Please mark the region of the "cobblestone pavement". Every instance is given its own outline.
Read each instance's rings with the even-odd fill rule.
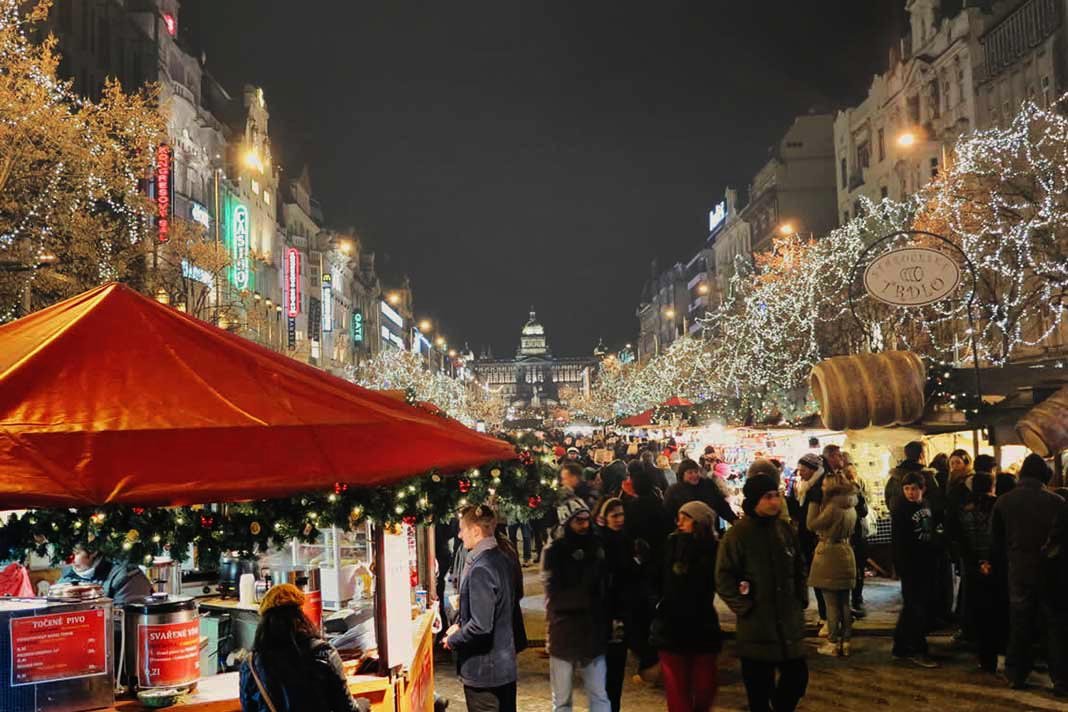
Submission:
[[[1068,702],[1058,700],[1045,690],[1049,680],[1043,675],[1033,674],[1034,689],[1024,691],[1010,691],[999,678],[979,673],[970,655],[948,652],[949,638],[932,638],[932,655],[943,664],[939,669],[927,670],[890,660],[890,639],[885,637],[866,637],[854,641],[854,655],[847,659],[826,658],[809,652],[810,680],[807,694],[800,707],[801,712],[893,710],[902,712],[951,710],[965,712],[979,712],[1068,710]],[[519,712],[549,712],[551,708],[548,662],[535,650],[528,650],[519,655],[520,673],[518,703]],[[744,687],[741,682],[739,665],[732,653],[733,644],[729,641],[720,662],[720,688],[715,709],[719,711],[746,711]],[[622,707],[624,711],[659,711],[667,709],[661,690],[639,685],[628,679],[624,689]],[[465,712],[462,688],[448,659],[438,659],[435,679],[437,695],[450,701],[449,712]],[[580,682],[576,681],[575,710],[588,710]],[[814,651],[817,641],[810,638],[810,650]]]
[[[1036,673],[1031,677],[1035,687],[1025,691],[1010,691],[1000,678],[979,673],[972,655],[951,650],[949,637],[931,637],[932,654],[943,666],[929,671],[890,659],[891,634],[900,604],[898,583],[875,578],[865,584],[869,616],[856,624],[853,656],[847,659],[825,658],[814,653],[819,639],[809,638],[810,681],[807,694],[800,708],[801,712],[891,710],[898,712],[955,710],[971,712],[1068,710],[1068,701],[1057,700],[1047,690],[1049,677]],[[549,712],[551,708],[548,661],[539,650],[529,649],[518,656],[520,671],[518,705],[520,712]],[[738,660],[733,656],[733,641],[728,641],[720,661],[720,690],[716,703],[716,711],[741,711],[747,709]],[[525,576],[524,618],[530,640],[540,643],[545,636],[544,601],[536,572],[528,569]],[[624,711],[658,711],[667,709],[662,691],[627,679],[621,704]],[[450,701],[449,712],[464,712],[463,692],[449,657],[438,657],[435,679],[437,695]],[[735,619],[717,597],[717,607],[723,629],[732,637]],[[588,710],[580,682],[576,681],[575,710]],[[815,603],[806,612],[815,634]]]

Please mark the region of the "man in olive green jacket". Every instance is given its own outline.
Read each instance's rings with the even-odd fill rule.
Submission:
[[[717,592],[737,616],[736,643],[750,708],[753,712],[789,712],[795,709],[807,689],[808,672],[804,654],[804,609],[809,601],[805,570],[798,539],[792,528],[778,517],[783,504],[776,479],[766,474],[752,474],[743,489],[745,517],[734,524],[720,543],[717,564]]]

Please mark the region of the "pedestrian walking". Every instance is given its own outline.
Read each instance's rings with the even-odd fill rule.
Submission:
[[[1004,671],[1012,688],[1021,689],[1025,687],[1034,662],[1034,648],[1046,623],[1057,617],[1057,613],[1044,603],[1039,595],[1041,550],[1049,538],[1054,522],[1065,507],[1064,499],[1045,488],[1052,474],[1046,462],[1036,454],[1030,454],[1025,459],[1019,473],[1019,482],[1013,490],[998,498],[992,512],[992,544],[995,554],[1007,562],[1009,598],[1009,634]],[[1068,680],[1065,673],[1065,639],[1050,634],[1047,638],[1049,671],[1055,687],[1061,691],[1068,690]]]
[[[443,645],[455,653],[458,674],[463,684],[467,709],[471,712],[515,712],[517,671],[513,622],[515,593],[512,589],[514,570],[508,556],[500,550],[495,534],[497,522],[493,510],[484,504],[461,509],[459,520],[459,535],[469,556],[461,576],[459,620],[447,630]]]
[[[717,688],[717,657],[722,645],[722,635],[714,603],[716,551],[714,530],[715,512],[699,500],[683,504],[678,513],[676,530],[667,540],[661,597],[651,628],[651,642],[658,651],[669,712],[706,712],[711,709]]]
[[[780,515],[783,505],[778,481],[769,475],[757,474],[748,478],[743,490],[745,516],[729,529],[719,546],[716,573],[717,591],[737,617],[736,642],[750,709],[754,712],[793,712],[807,690],[808,670],[804,654],[804,610],[808,601],[806,574],[798,538],[793,529]]]
[[[813,453],[807,453],[800,458],[796,468],[798,479],[795,485],[794,493],[799,506],[796,521],[798,535],[805,565],[810,567],[818,542],[818,536],[808,528],[808,513],[811,508],[819,509],[823,499],[822,480],[825,474],[826,463],[822,457]],[[815,594],[819,619],[819,632],[822,638],[829,635],[826,604],[823,596],[817,588]]]
[[[609,633],[605,605],[605,553],[599,539],[592,534],[590,508],[578,497],[570,497],[559,504],[557,514],[562,530],[562,536],[551,543],[544,553],[542,573],[546,601],[553,712],[571,712],[573,679],[576,670],[582,676],[590,712],[610,712],[611,707],[606,691],[606,649]]]
[[[925,478],[918,470],[907,471],[900,480],[902,495],[892,511],[892,548],[894,565],[900,579],[903,604],[895,629],[892,654],[895,658],[908,660],[920,667],[932,668],[938,665],[929,658],[926,638],[931,622],[931,613],[935,587],[934,575],[937,567],[938,550],[934,540],[935,534],[931,511],[924,501]]]
[[[969,493],[955,519],[953,527],[962,562],[962,588],[966,589],[964,622],[977,644],[980,669],[989,673],[996,673],[998,654],[1004,649],[1008,608],[1004,564],[994,559],[991,542],[991,519],[996,500],[994,494],[994,480],[987,471],[977,471],[971,478]]]
[[[632,540],[625,532],[625,513],[622,501],[614,496],[599,501],[595,515],[596,531],[605,552],[605,610],[610,622],[610,632],[606,650],[606,690],[613,712],[619,712],[625,675],[628,648],[640,652],[645,646],[635,644],[635,610],[644,605],[645,593],[641,557]]]
[[[845,466],[843,472],[857,490],[857,505],[855,509],[857,517],[857,523],[850,541],[856,566],[856,575],[855,584],[851,594],[851,607],[854,620],[866,617],[867,613],[864,601],[865,566],[867,561],[868,541],[871,532],[868,518],[870,495],[867,484],[859,475],[856,467],[849,456],[845,454]]]
[[[722,489],[712,478],[705,475],[699,465],[692,460],[685,460],[680,463],[678,481],[669,487],[665,495],[664,504],[669,520],[675,522],[679,510],[686,503],[692,501],[702,502],[728,522],[735,522],[737,516],[724,495]]]
[[[818,540],[810,570],[808,584],[822,593],[827,606],[828,640],[817,649],[818,654],[833,656],[849,656],[852,631],[851,593],[856,584],[856,565],[851,540],[857,521],[857,489],[842,472],[828,473],[822,478],[823,500],[819,505],[810,507],[807,516],[807,528],[817,536]]]

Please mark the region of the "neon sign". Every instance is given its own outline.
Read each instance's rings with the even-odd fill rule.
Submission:
[[[250,242],[249,217],[247,208],[239,203],[234,210],[232,220],[232,228],[234,251],[234,283],[237,288],[244,289],[249,286],[249,264]]]
[[[721,201],[709,214],[709,231],[712,232],[722,225],[727,216],[726,201]]]
[[[352,314],[351,329],[351,336],[353,343],[360,344],[364,342],[364,320],[362,310],[354,310]]]
[[[170,13],[163,13],[162,18],[167,31],[170,36],[175,37],[177,32],[177,21],[174,15]]]
[[[286,253],[286,295],[287,317],[295,317],[299,314],[300,308],[300,252],[295,248],[289,248]]]
[[[328,273],[322,274],[322,332],[327,333],[331,333],[334,319],[334,313],[332,295],[332,276]]]
[[[157,219],[158,241],[162,243],[169,241],[170,224],[172,213],[171,191],[172,185],[171,179],[172,175],[172,149],[166,144],[160,144],[157,149],[155,178],[156,186]]]

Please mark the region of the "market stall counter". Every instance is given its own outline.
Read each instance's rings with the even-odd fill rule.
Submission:
[[[416,652],[410,665],[404,666],[405,673],[393,677],[352,673],[357,663],[349,660],[344,663],[348,678],[349,688],[354,697],[362,697],[370,700],[372,712],[433,712],[433,612],[426,612],[413,621],[413,648]],[[239,689],[239,673],[233,672],[202,678],[196,690],[186,695],[169,708],[178,712],[240,712]],[[109,712],[139,712],[150,709],[135,699],[120,700]]]

